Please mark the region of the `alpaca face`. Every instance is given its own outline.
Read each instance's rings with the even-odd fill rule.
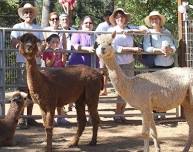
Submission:
[[[28,105],[32,103],[32,100],[28,98],[28,94],[24,92],[14,92],[10,100],[9,100],[12,104],[16,104],[18,106],[22,108],[27,106]]]
[[[10,107],[8,113],[9,117],[11,116],[15,118],[13,119],[19,119],[21,113],[24,108],[27,104],[28,100],[27,99],[27,94],[23,97],[21,93],[19,92],[15,92],[11,98],[10,101]]]
[[[96,44],[95,43],[96,53],[99,58],[105,59],[110,58],[113,56],[114,56],[114,50],[112,46],[112,42],[116,34],[117,33],[113,33],[111,34],[103,34],[97,37]]]
[[[37,42],[39,42],[38,38],[32,34],[31,33],[27,33],[25,34],[20,37],[19,50],[20,54],[22,54],[26,59],[30,59],[35,57],[35,56],[38,51]]]

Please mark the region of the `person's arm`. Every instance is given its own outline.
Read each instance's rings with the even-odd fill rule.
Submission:
[[[62,35],[62,40],[61,38],[63,49],[64,50],[68,49],[67,48],[67,43],[66,34],[64,32]]]
[[[138,34],[136,33],[142,34],[146,33],[148,30],[148,28],[147,27],[143,25],[139,26],[129,25],[128,28],[128,30],[122,32],[124,33],[122,34],[129,35],[132,33]]]
[[[19,40],[16,38],[12,37],[11,42],[11,46],[14,48],[18,48],[19,47],[18,43],[19,45]]]
[[[136,53],[140,53],[142,50],[142,48],[138,47],[122,47],[121,50],[122,53],[127,52]]]
[[[166,29],[166,31],[168,34],[167,38],[169,38],[167,40],[168,44],[169,45],[164,48],[166,50],[164,50],[166,54],[166,56],[170,55],[174,55],[176,51],[176,48],[174,40],[172,35],[170,31]]]
[[[54,62],[54,58],[55,60],[53,52],[49,52],[54,50],[46,49],[43,53],[42,58],[45,62],[46,67],[52,67],[52,66]]]
[[[80,40],[81,38],[79,33],[74,33],[76,34],[72,34],[72,40],[71,38],[73,48],[77,51],[92,52],[94,52],[94,47],[92,46],[83,46],[80,44]]]
[[[21,34],[20,31],[13,31],[15,30],[11,31],[10,40],[11,38],[11,45],[13,48],[17,48],[20,46],[18,46],[20,35]],[[20,28],[20,24],[15,24],[13,27],[13,29],[17,29]]]
[[[131,42],[130,46],[125,46],[121,45],[122,43],[118,38],[116,39],[117,38],[114,39],[112,45],[114,49],[115,47],[115,51],[119,53],[126,53],[126,52],[130,53],[128,52],[133,53],[139,53],[143,50],[139,47],[133,47]],[[127,40],[126,41],[125,39],[126,43],[128,43]]]
[[[63,51],[62,56],[62,61],[65,66],[67,59],[67,53],[64,53]]]
[[[94,47],[90,46],[86,46],[76,45],[75,48],[75,50],[80,51],[87,52],[91,53],[94,52]]]

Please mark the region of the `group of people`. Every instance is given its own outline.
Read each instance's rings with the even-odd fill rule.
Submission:
[[[121,8],[117,8],[112,12],[108,10],[104,12],[104,21],[97,26],[96,31],[96,37],[102,32],[111,31],[122,32],[122,34],[117,34],[112,44],[116,51],[116,61],[127,76],[134,76],[133,66],[134,67],[134,60],[133,52],[137,53],[142,51],[142,48],[134,45],[134,36],[129,33],[129,31],[135,32],[143,32],[152,33],[144,36],[143,45],[143,50],[147,52],[157,53],[161,53],[154,58],[154,67],[171,68],[174,64],[174,60],[173,56],[176,50],[171,34],[164,26],[167,19],[157,11],[153,11],[144,19],[146,26],[134,26],[129,24],[131,18],[130,14],[126,12]],[[40,51],[37,56],[37,63],[43,67],[64,67],[68,65],[82,64],[90,66],[93,66],[93,61],[95,61],[94,66],[97,68],[106,68],[102,61],[100,61],[94,53],[94,43],[95,37],[93,34],[82,32],[62,33],[58,33],[52,30],[77,30],[70,26],[69,18],[68,14],[62,14],[60,15],[56,12],[51,12],[49,16],[49,26],[42,29],[48,30],[52,32],[45,32],[33,31],[32,33],[37,36],[40,40],[46,44],[45,47],[41,47]],[[18,9],[18,13],[23,22],[14,25],[13,28],[28,29],[41,29],[41,27],[33,22],[38,14],[38,9],[27,2],[24,6]],[[126,104],[120,96],[119,95],[114,118],[114,122],[125,122],[124,112]],[[94,22],[91,16],[85,16],[80,23],[79,30],[90,32],[94,30]],[[14,48],[18,48],[18,38],[28,31],[11,31],[11,41]],[[21,55],[17,54],[16,60],[20,69],[23,67],[25,61]],[[101,91],[101,95],[107,95],[107,74],[104,75],[105,88]],[[57,124],[64,125],[68,123],[64,116],[57,119]],[[18,78],[23,78],[18,81],[21,84],[26,82],[23,76],[24,71],[20,71]],[[63,108],[57,108],[58,115],[63,115]],[[27,112],[28,116],[32,114],[32,109],[33,105],[30,105],[29,110]],[[73,50],[73,53],[68,54],[65,50]],[[25,124],[23,120],[19,123],[22,125]],[[82,51],[80,52],[75,51]]]

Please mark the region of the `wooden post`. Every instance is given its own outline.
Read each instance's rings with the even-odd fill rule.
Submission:
[[[186,66],[185,55],[186,50],[185,39],[183,34],[184,32],[184,30],[183,25],[184,27],[183,21],[183,17],[181,13],[179,11],[178,13],[178,39],[179,37],[178,41],[179,39],[178,55],[178,63],[180,67],[182,67]],[[182,105],[181,108],[181,118],[184,118],[184,111]],[[178,0],[178,6],[182,4],[183,0]]]
[[[186,48],[184,38],[185,40],[183,33],[184,33],[183,22],[183,16],[179,11],[178,14],[178,34],[179,40],[178,38],[179,43],[178,54],[178,63],[180,67],[188,66],[186,65],[185,56]],[[183,0],[178,0],[178,6],[182,4]]]

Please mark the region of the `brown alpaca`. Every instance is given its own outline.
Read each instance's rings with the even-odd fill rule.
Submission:
[[[24,108],[30,101],[31,100],[27,100],[27,94],[22,92],[14,92],[11,99],[10,100],[10,107],[7,114],[4,119],[0,119],[0,146],[9,146],[14,144],[14,140],[13,139],[15,132],[16,126],[21,113]]]
[[[87,105],[92,120],[93,130],[92,140],[90,141],[90,145],[96,145],[97,141],[97,136],[99,121],[99,116],[97,110],[100,90],[102,89],[103,85],[103,79],[101,74],[94,69],[87,66],[81,65],[75,66],[71,66],[60,69],[48,69],[40,71],[36,64],[35,56],[38,50],[37,45],[37,38],[33,34],[27,33],[20,38],[20,42],[19,51],[26,59],[27,82],[28,86],[33,102],[39,104],[41,111],[44,125],[46,133],[47,147],[47,151],[52,151],[53,121],[56,107],[62,107],[62,106],[70,103],[75,102],[75,106],[77,111],[77,116],[78,128],[75,137],[70,144],[70,146],[74,146],[78,145],[79,139],[84,129],[86,124],[85,105]]]

